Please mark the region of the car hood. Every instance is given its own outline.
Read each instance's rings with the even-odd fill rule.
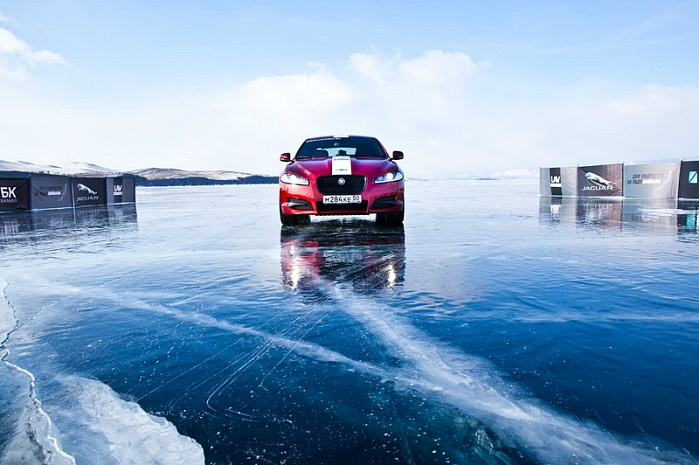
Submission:
[[[369,178],[379,176],[389,171],[394,171],[398,170],[398,164],[386,159],[350,158],[351,166],[351,175],[362,175]],[[315,178],[321,176],[332,175],[333,158],[324,158],[322,159],[315,159],[295,161],[287,167],[287,171],[292,171],[307,178]]]

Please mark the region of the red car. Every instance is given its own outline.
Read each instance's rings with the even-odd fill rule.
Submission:
[[[328,136],[308,139],[302,144],[292,160],[290,153],[283,153],[279,159],[288,164],[280,176],[280,218],[283,225],[294,225],[310,219],[310,215],[366,215],[375,213],[377,222],[391,224],[402,224],[404,217],[404,174],[394,160],[404,159],[401,151],[394,151],[391,157],[377,138],[361,136]]]

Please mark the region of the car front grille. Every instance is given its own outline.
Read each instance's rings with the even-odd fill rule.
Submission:
[[[331,176],[322,176],[317,178],[316,182],[318,190],[322,193],[331,195],[340,194],[358,194],[364,191],[366,183],[366,177],[359,175],[333,175]]]

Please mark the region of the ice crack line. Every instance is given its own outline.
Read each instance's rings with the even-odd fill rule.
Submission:
[[[652,464],[675,463],[697,463],[692,457],[672,449],[662,450],[631,441],[620,441],[613,434],[590,422],[580,422],[548,407],[537,400],[521,394],[504,382],[496,370],[485,362],[437,342],[411,324],[409,320],[400,317],[388,306],[377,303],[341,286],[335,286],[335,297],[342,309],[362,324],[381,341],[386,348],[404,361],[409,370],[397,373],[396,379],[405,385],[431,395],[488,425],[501,436],[508,437],[523,450],[529,450],[539,460],[546,463],[645,463]]]
[[[2,275],[0,275],[0,286],[2,289],[3,299],[3,303],[0,309],[0,329],[2,330],[3,334],[2,342],[0,342],[0,348],[2,348],[4,352],[1,359],[4,362],[9,354],[9,350],[6,348],[6,344],[11,335],[17,328],[19,323],[16,314],[14,307],[10,303],[5,293],[5,290],[9,285]]]
[[[28,399],[30,403],[24,413],[27,417],[18,420],[26,422],[26,431],[30,441],[38,447],[43,458],[43,463],[62,465],[76,465],[75,459],[61,449],[56,438],[51,434],[52,422],[49,416],[42,407],[42,404],[36,393],[36,378],[31,372],[9,361],[10,351],[6,344],[12,334],[18,327],[18,321],[14,307],[10,303],[5,291],[9,284],[0,274],[0,288],[2,288],[3,299],[0,303],[0,322],[4,336],[0,345],[2,352],[1,360],[6,367],[19,373],[29,379],[28,394]]]

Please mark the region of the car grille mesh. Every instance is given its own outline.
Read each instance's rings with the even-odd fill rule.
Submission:
[[[321,202],[317,202],[317,214],[336,214],[343,213],[366,214],[368,204],[366,200],[358,204],[325,204]]]
[[[366,177],[359,175],[333,175],[331,176],[324,176],[318,177],[316,181],[318,190],[324,194],[358,194],[364,191],[366,181]],[[344,184],[339,180],[344,178]]]

